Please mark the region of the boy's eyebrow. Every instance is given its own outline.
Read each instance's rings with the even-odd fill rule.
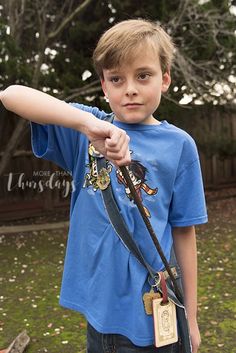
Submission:
[[[151,71],[155,70],[155,67],[151,66],[145,66],[143,67],[139,67],[135,69],[136,72],[143,71]],[[108,69],[106,70],[108,74],[114,75],[115,74],[119,74],[124,71],[126,70],[118,69]]]
[[[141,67],[136,69],[136,71],[150,71],[155,69],[155,68],[151,66],[147,66],[145,67]]]
[[[105,72],[106,70],[108,74],[117,74],[121,72],[117,69],[106,69]]]

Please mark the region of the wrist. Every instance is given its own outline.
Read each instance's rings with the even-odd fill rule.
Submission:
[[[80,132],[84,134],[90,139],[91,135],[98,120],[94,115],[88,112],[83,112],[83,113],[78,120],[78,125],[77,123],[76,129],[80,131]]]
[[[193,324],[193,325],[197,324],[197,315],[194,311],[194,313],[190,311],[186,310],[187,316],[187,317],[189,324]]]

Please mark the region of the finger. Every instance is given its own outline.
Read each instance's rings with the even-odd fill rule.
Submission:
[[[112,163],[117,169],[122,166],[129,166],[130,162],[131,162],[130,158],[124,158],[121,160],[110,160]]]
[[[130,152],[128,151],[124,158],[121,160],[119,160],[116,162],[118,167],[122,166],[126,166],[130,165],[131,161],[131,159]]]
[[[121,166],[128,166],[130,164],[131,160],[130,152],[128,150],[125,154],[125,155],[120,156],[120,155],[116,153],[114,154],[109,152],[106,158],[110,160],[113,164],[118,167]]]
[[[120,164],[121,163],[122,165],[126,163],[129,164],[131,160],[130,156],[129,145],[129,140],[130,140],[128,136],[126,136],[126,137],[123,142],[123,139],[120,144],[115,147],[108,149],[106,149],[106,154],[108,158],[116,161]]]
[[[118,159],[122,159],[127,153],[129,143],[130,139],[126,132],[120,129],[116,129],[118,130],[115,130],[111,138],[107,138],[105,142],[105,146],[107,153],[107,155],[111,158]]]
[[[130,159],[130,155],[129,144],[130,139],[127,135],[127,138],[122,142],[120,150],[120,153],[122,157],[123,158],[128,159],[126,158]]]
[[[125,163],[125,160],[128,164],[129,160],[129,157],[127,157],[128,155],[125,150],[125,153],[124,153],[120,151],[118,152],[113,152],[107,151],[106,154],[107,159],[112,160],[118,163],[121,162],[121,163]]]
[[[126,150],[128,149],[129,142],[130,140],[128,136],[126,135],[125,135],[120,138],[120,140],[115,144],[110,145],[108,140],[105,143],[105,147],[107,151],[108,152],[112,153],[116,153],[122,155],[122,156],[126,154]]]
[[[112,130],[109,138],[106,139],[106,145],[109,150],[118,151],[122,145],[126,140],[128,136],[124,130],[117,128],[116,128]]]

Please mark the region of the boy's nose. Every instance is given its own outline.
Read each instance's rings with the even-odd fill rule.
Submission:
[[[128,82],[126,88],[126,95],[131,96],[135,95],[139,92],[138,91],[135,84],[133,83],[135,82]]]

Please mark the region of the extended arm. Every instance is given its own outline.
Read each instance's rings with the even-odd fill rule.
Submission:
[[[179,227],[173,228],[172,232],[173,236],[174,246],[176,257],[182,273],[183,289],[184,291],[185,305],[187,313],[190,330],[191,339],[193,348],[193,353],[196,353],[200,344],[200,335],[197,322],[197,257],[196,238],[194,225],[189,227]]]
[[[107,122],[98,119],[90,113],[82,111],[62,101],[42,92],[25,86],[13,85],[0,93],[0,98],[5,108],[28,120],[41,124],[53,124],[60,125],[77,130],[85,134],[93,144],[95,148],[107,158],[117,165],[126,165],[130,163],[130,156],[128,146],[129,138],[124,131]]]

